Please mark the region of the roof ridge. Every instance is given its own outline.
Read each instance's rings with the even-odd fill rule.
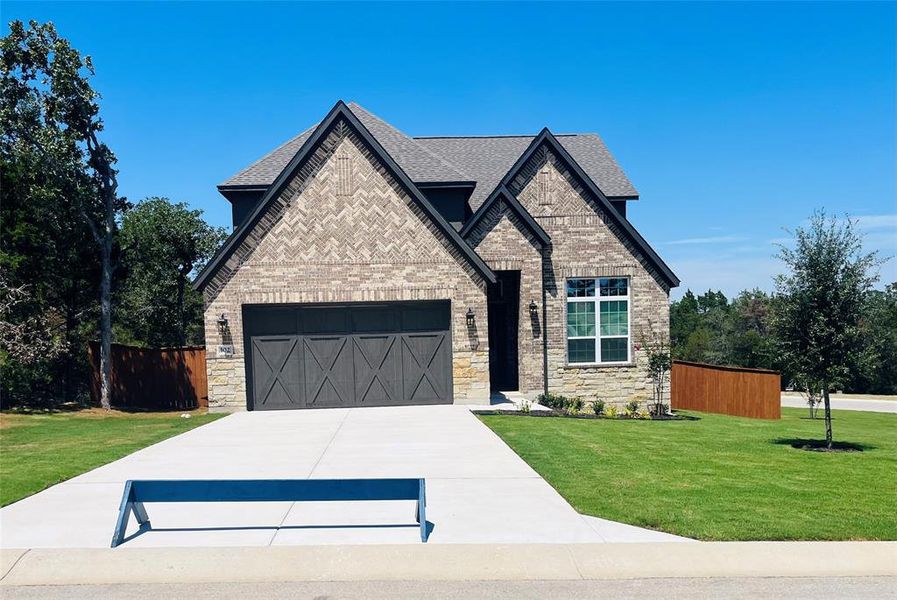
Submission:
[[[377,115],[371,112],[356,102],[350,100],[348,107],[353,113],[357,108],[368,116],[378,121],[414,143],[421,151],[438,161],[459,175],[461,180],[469,177],[467,173],[457,165],[449,161],[422,145],[417,143],[416,139],[397,128]]]
[[[535,138],[539,133],[534,134],[492,134],[470,135],[434,135],[412,136],[414,140],[425,139],[481,139],[504,138]],[[586,132],[582,133],[567,133],[553,134],[557,137],[570,137],[589,136],[591,135],[600,137],[599,134],[592,132]]]

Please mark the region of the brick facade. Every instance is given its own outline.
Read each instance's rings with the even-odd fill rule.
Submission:
[[[487,285],[481,273],[416,202],[354,127],[359,123],[343,113],[329,128],[241,242],[204,280],[210,406],[244,410],[247,391],[243,341],[243,309],[246,305],[447,300],[451,303],[453,397],[456,403],[487,403],[489,399],[489,367]],[[543,344],[547,346],[547,378],[550,391],[620,404],[650,398],[651,388],[639,342],[651,334],[669,337],[669,284],[677,278],[654,259],[618,225],[619,221],[565,161],[566,153],[549,134],[507,183],[507,189],[552,240],[545,248],[516,210],[499,197],[466,234],[466,241],[493,271],[520,271],[517,354],[520,390],[532,399],[544,389]],[[630,363],[619,365],[573,365],[567,361],[567,278],[628,277],[629,283]],[[411,152],[412,139],[387,131],[394,146],[390,154]],[[233,346],[234,356],[217,356],[218,345]],[[228,329],[219,332],[217,321],[222,312],[228,316]],[[467,324],[467,309],[474,311],[474,325]]]
[[[668,337],[669,329],[669,290],[664,280],[642,253],[619,232],[597,200],[548,148],[543,145],[510,183],[509,189],[553,240],[542,261],[541,276],[547,288],[547,303],[544,321],[547,325],[549,389],[567,395],[579,395],[588,401],[597,398],[620,404],[632,399],[644,400],[651,397],[651,383],[646,373],[644,352],[634,348],[649,328]],[[573,277],[602,277],[622,276],[630,279],[630,320],[631,364],[612,366],[572,366],[567,363],[566,338],[566,279]],[[538,275],[528,274],[524,278],[537,279]],[[541,381],[535,388],[536,393],[541,390]],[[528,262],[527,269],[535,268]]]
[[[543,386],[542,364],[544,323],[541,317],[542,293],[541,251],[538,242],[516,214],[508,208],[504,201],[498,201],[466,237],[468,242],[493,270],[520,270],[520,290],[518,324],[519,391],[531,396],[537,395]],[[535,315],[530,314],[529,305],[533,300],[538,307]]]
[[[393,177],[349,125],[342,121],[336,124],[237,249],[206,285],[205,333],[208,350],[209,406],[240,410],[247,406],[241,307],[250,304],[268,304],[420,300],[451,300],[454,402],[458,403],[487,403],[489,394],[486,282]],[[217,357],[216,351],[219,344],[233,345],[234,357]],[[223,312],[228,316],[228,329],[220,333],[216,321]],[[476,314],[476,326],[468,328],[465,317],[468,307]]]

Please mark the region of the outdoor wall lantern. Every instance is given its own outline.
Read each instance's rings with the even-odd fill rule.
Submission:
[[[467,312],[466,313],[466,323],[468,327],[473,327],[475,323],[475,316],[473,311],[472,308],[468,308]]]
[[[222,313],[217,320],[217,324],[220,332],[225,332],[228,327],[228,319],[226,313]]]
[[[537,312],[537,306],[534,300],[531,300],[531,301],[528,306],[529,310],[531,316],[535,316]]]

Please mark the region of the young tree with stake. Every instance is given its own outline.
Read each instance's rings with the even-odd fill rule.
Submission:
[[[801,382],[814,382],[822,393],[826,431],[826,448],[832,449],[832,426],[830,402],[830,392],[843,386],[862,343],[859,325],[865,298],[878,278],[877,269],[882,263],[876,252],[864,253],[857,221],[849,218],[841,219],[827,216],[823,210],[813,214],[808,225],[794,230],[795,245],[793,249],[782,246],[778,255],[788,269],[786,273],[778,275],[775,280],[779,297],[774,322],[783,358]]]

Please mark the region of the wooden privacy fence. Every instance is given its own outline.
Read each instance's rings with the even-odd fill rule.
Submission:
[[[763,419],[779,419],[781,415],[780,385],[780,373],[773,371],[734,367],[718,366],[680,361],[673,361],[671,377],[671,404],[673,409],[684,409]]]
[[[201,346],[190,347],[152,349],[113,344],[111,353],[112,375],[111,401],[113,406],[154,410],[183,410],[208,406],[208,395],[205,348]],[[94,402],[99,402],[100,379],[99,374],[99,343],[91,342],[88,349],[91,368],[91,396]]]

